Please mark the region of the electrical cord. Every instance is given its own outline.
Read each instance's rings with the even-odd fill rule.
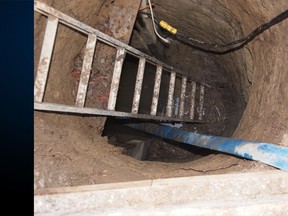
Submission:
[[[152,21],[154,30],[156,35],[163,41],[168,44],[170,44],[170,41],[168,39],[164,38],[157,32],[155,23],[153,11],[152,7],[151,0],[148,0],[149,6],[150,8]]]
[[[208,52],[214,54],[225,54],[238,50],[242,48],[256,37],[268,29],[277,24],[288,18],[288,10],[285,10],[285,11],[281,13],[267,22],[261,25],[245,37],[242,38],[237,40],[222,44],[216,44],[204,42],[190,37],[185,36],[182,32],[176,31],[178,32],[174,34],[174,38],[179,41],[194,48],[204,52]],[[154,19],[156,23],[157,24],[161,26],[161,22],[159,22],[155,17]],[[143,13],[145,12],[140,12]]]
[[[249,35],[238,40],[233,41],[228,43],[222,44],[214,44],[198,41],[192,38],[188,38],[188,40],[191,41],[196,42],[194,43],[200,44],[206,48],[227,48],[228,46],[228,50],[223,50],[227,52],[230,49],[235,49],[239,47],[239,48],[253,40],[254,38],[276,24],[277,24],[287,18],[288,18],[288,10],[285,11],[273,18],[268,22],[261,25],[250,33]],[[183,34],[184,38],[181,39],[187,39],[187,36],[186,38]],[[235,47],[230,47],[233,46]]]

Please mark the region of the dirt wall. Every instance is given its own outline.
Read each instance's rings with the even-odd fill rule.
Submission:
[[[286,93],[288,89],[287,83],[288,79],[287,69],[288,63],[288,54],[286,50],[288,46],[288,42],[285,38],[288,32],[288,19],[284,21],[266,31],[249,44],[248,48],[251,52],[251,62],[253,70],[252,83],[248,104],[238,128],[235,133],[236,137],[266,142],[270,142],[288,146],[287,136],[288,130],[288,97]],[[267,21],[288,8],[288,2],[284,0],[247,1],[243,2],[238,0],[231,3],[231,1],[223,1],[227,6],[227,8],[235,14],[242,26],[244,34],[247,34],[261,23]]]
[[[252,140],[275,143],[288,146],[287,140],[288,126],[288,98],[286,94],[288,87],[287,83],[288,77],[287,73],[288,55],[285,50],[288,44],[286,37],[288,30],[288,19],[284,21],[266,31],[251,42],[243,49],[230,54],[219,56],[211,56],[219,64],[223,65],[226,72],[227,76],[231,76],[235,86],[243,95],[247,103],[247,107],[236,131],[234,137]],[[261,0],[249,1],[239,0],[231,1],[227,0],[207,1],[196,0],[192,1],[184,0],[178,1],[176,7],[174,1],[158,0],[159,6],[155,9],[161,18],[168,21],[175,26],[181,31],[199,40],[215,43],[223,43],[235,40],[243,36],[248,34],[261,24],[268,21],[288,8],[288,2],[285,0]],[[191,64],[191,70],[197,69],[197,61]]]
[[[248,104],[238,128],[235,133],[235,137],[287,145],[288,106],[288,99],[285,93],[288,87],[286,84],[288,79],[287,73],[288,55],[285,51],[288,43],[285,39],[288,29],[287,24],[286,20],[266,31],[250,43],[243,49],[231,54],[223,56],[213,56],[219,64],[223,65],[228,75],[231,76],[237,89],[242,92]],[[202,1],[198,0],[192,1],[183,0],[178,2],[176,8],[173,1],[157,0],[158,5],[155,9],[159,16],[189,35],[202,40],[217,43],[225,42],[233,40],[249,33],[258,26],[286,9],[288,5],[287,0],[267,0],[245,1],[241,0],[229,1],[225,0],[211,1]],[[53,57],[54,65],[51,69],[52,73],[58,73],[57,68],[71,70],[73,58],[80,52],[83,47],[85,40],[81,34],[74,34],[68,29],[62,30],[60,25],[57,38],[69,39],[70,43],[57,43],[55,56]],[[80,1],[48,1],[44,2],[92,26],[97,26],[97,21],[102,19],[99,15],[100,8],[106,5],[108,1],[88,1],[84,3]],[[55,80],[57,86],[47,86],[54,91],[48,91],[46,97],[66,102],[70,97],[58,92],[69,87],[71,77],[66,74],[60,79]],[[44,23],[39,16],[35,13],[35,71],[37,66]],[[197,68],[197,62],[191,66]]]
[[[103,121],[97,117],[85,116],[87,117],[49,113],[35,112],[35,188],[41,188],[136,180],[152,178],[158,178],[248,171],[272,168],[265,165],[240,159],[230,156],[220,154],[216,155],[212,154],[206,157],[193,162],[172,164],[137,161],[121,154],[121,150],[110,146],[105,138],[101,138],[97,133],[102,131]],[[234,86],[247,102],[247,106],[233,137],[274,143],[288,146],[288,97],[286,93],[288,89],[288,77],[287,70],[288,64],[287,41],[286,36],[288,32],[288,20],[286,20],[266,31],[241,50],[224,56],[205,55],[210,58],[230,76]],[[216,43],[231,41],[248,34],[258,26],[288,8],[288,0],[255,0],[251,1],[239,0],[218,0],[212,1],[192,0],[179,0],[176,5],[174,0],[156,0],[155,12],[185,33],[200,40]],[[44,100],[74,103],[71,99],[73,81],[70,73],[73,67],[73,60],[81,51],[85,43],[85,37],[80,34],[72,34],[72,29],[64,29],[60,26],[57,36],[63,41],[55,45],[55,52],[53,57],[54,65],[49,79],[55,78],[53,86],[47,86],[48,90]],[[117,1],[100,0],[96,1],[46,1],[42,1],[91,26],[108,31],[106,23],[109,12],[107,7]],[[35,71],[37,67],[45,24],[45,20],[35,13]],[[204,63],[197,52],[186,53],[192,55],[191,70],[195,69],[200,70],[205,74],[210,71],[201,70]],[[56,78],[58,73],[63,73],[60,78]],[[177,61],[181,61],[181,56],[177,56]],[[101,15],[100,8],[106,12]]]

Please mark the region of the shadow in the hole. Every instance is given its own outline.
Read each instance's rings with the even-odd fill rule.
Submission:
[[[156,161],[170,163],[178,163],[192,161],[211,154],[217,154],[217,152],[173,141],[160,138],[128,127],[123,124],[122,119],[120,123],[120,121],[112,117],[109,117],[106,122],[104,131],[103,132],[103,136],[107,136],[109,143],[119,147],[123,147],[122,153],[129,156],[133,157],[138,160]],[[135,123],[135,120],[129,120],[127,119],[125,123],[129,122],[131,123]],[[138,124],[139,123],[144,121],[137,120]]]

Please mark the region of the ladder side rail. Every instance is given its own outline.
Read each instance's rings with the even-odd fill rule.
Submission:
[[[99,109],[95,108],[79,107],[69,105],[65,105],[50,103],[44,102],[42,103],[34,103],[34,108],[35,110],[44,111],[50,111],[64,113],[75,113],[88,115],[107,116],[112,116],[121,117],[125,119],[128,118],[146,119],[150,120],[168,122],[183,122],[183,121],[187,122],[200,123],[204,123],[204,121],[195,120],[187,119],[173,118],[169,118],[161,116],[153,116],[145,114],[134,114],[125,112],[108,110]]]

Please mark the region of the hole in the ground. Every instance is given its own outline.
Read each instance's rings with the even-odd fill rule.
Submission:
[[[206,88],[204,106],[204,120],[207,122],[203,124],[179,123],[168,126],[178,127],[184,130],[205,134],[225,136],[231,136],[238,124],[245,106],[243,98],[235,88],[231,79],[219,65],[215,64],[214,59],[210,59],[203,55],[204,60],[207,62],[206,67],[211,71],[203,79],[212,88]],[[122,153],[133,157],[139,160],[146,160],[167,162],[192,161],[215,152],[202,148],[194,147],[190,145],[173,142],[149,135],[124,126],[112,117],[107,119],[103,135],[108,137],[109,143],[122,148]],[[123,66],[116,106],[117,111],[131,112],[132,102],[139,59],[127,53]],[[139,114],[150,114],[153,89],[154,85],[156,66],[146,62],[146,64],[139,108]],[[157,115],[164,116],[167,102],[170,75],[168,71],[163,70],[161,81],[160,94],[157,111]],[[179,97],[181,89],[181,77],[176,77],[172,117],[178,112],[177,101],[179,106]],[[188,96],[185,101],[185,116],[189,113],[191,99]],[[191,82],[187,84],[187,93],[192,91]],[[176,48],[182,52],[186,47],[181,45]],[[199,116],[197,108],[195,111],[195,118]],[[199,104],[199,98],[196,97],[195,105]],[[199,95],[199,88],[195,93]]]
[[[284,46],[288,44],[285,39],[286,21],[278,26],[264,33],[242,49],[230,54],[217,56],[207,53],[203,53],[174,41],[168,47],[164,47],[155,36],[154,31],[149,31],[155,40],[143,39],[143,32],[134,30],[131,40],[131,45],[165,62],[182,70],[211,85],[212,89],[206,89],[205,112],[204,118],[208,124],[198,125],[183,125],[183,129],[200,133],[227,136],[231,135],[241,119],[239,126],[233,137],[287,145],[287,101],[285,95],[287,89],[285,68],[286,58]],[[198,176],[199,172],[183,172],[183,167],[191,167],[200,169],[207,174],[216,174],[215,170],[222,169],[219,173],[244,172],[255,169],[254,163],[220,155],[215,156],[211,155],[198,162],[181,164],[173,164],[173,168],[162,163],[141,163],[128,157],[122,157],[115,147],[107,144],[107,139],[100,136],[106,117],[81,116],[40,112],[35,111],[35,186],[39,188],[104,183],[194,175]],[[176,6],[173,0],[155,0],[155,16],[168,22],[187,36],[203,41],[214,43],[225,43],[243,37],[241,28],[243,28],[244,35],[283,10],[287,5],[286,1],[279,1],[276,5],[266,1],[262,4],[256,1],[245,1],[245,5],[237,1],[226,1],[178,0]],[[57,93],[55,90],[67,91],[73,92],[69,80],[74,81],[71,72],[74,64],[73,59],[79,54],[86,41],[86,37],[69,30],[64,31],[60,26],[57,33],[57,41],[53,52],[52,69],[49,73],[49,81],[55,80],[56,84],[50,85],[44,101],[74,103],[75,97]],[[130,16],[126,11],[129,7],[116,5],[129,1],[108,1],[104,4],[99,1],[87,0],[87,3],[78,5],[73,1],[53,1],[53,7],[105,33],[116,36],[118,30],[125,30],[126,25],[122,25],[120,20],[122,16],[114,16],[111,11],[117,14],[121,11]],[[94,60],[91,76],[93,82],[94,74],[101,77],[95,84],[90,82],[88,90],[87,107],[107,108],[107,100],[116,52],[111,47],[105,48],[97,39],[97,47]],[[35,75],[37,70],[39,58],[46,26],[46,17],[40,15],[36,12],[34,18],[35,28]],[[107,136],[107,126],[117,127],[115,122],[108,120],[105,131]],[[245,115],[241,116],[245,106],[244,99],[249,102]],[[147,105],[141,113],[149,109],[151,101],[147,101]],[[153,85],[153,79],[146,78],[148,84]],[[236,162],[237,166],[231,169],[225,169]],[[152,26],[151,20],[146,18],[147,26]],[[133,135],[137,131],[132,131],[125,136]],[[114,133],[121,133],[121,130],[114,129]],[[125,103],[125,93],[121,98]],[[110,19],[119,21],[118,25]],[[53,97],[60,95],[58,101]],[[153,44],[147,47],[147,41]],[[199,149],[201,155],[205,149]],[[137,67],[138,60],[133,65]],[[182,145],[183,149],[189,145]],[[150,135],[144,134],[150,139]]]
[[[107,119],[104,131],[103,132],[103,136],[107,136],[109,143],[118,147],[121,147],[122,151],[122,154],[127,155],[136,159],[139,160],[158,161],[170,163],[177,162],[177,163],[193,161],[210,154],[214,154],[217,152],[197,147],[165,139],[164,139],[141,132],[128,127],[121,123],[121,121],[111,117]]]

